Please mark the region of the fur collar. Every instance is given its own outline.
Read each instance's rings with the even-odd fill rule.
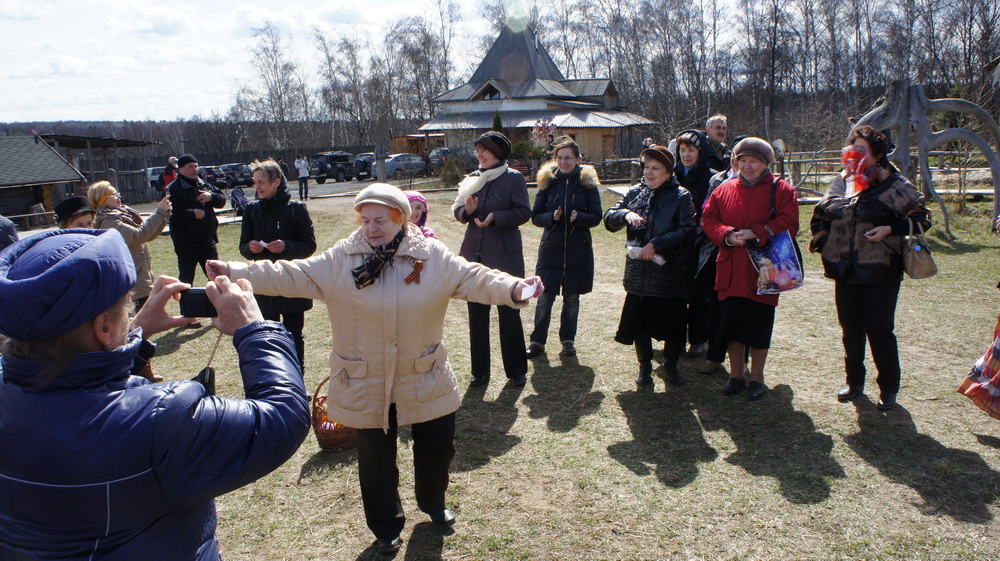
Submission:
[[[553,160],[542,164],[536,176],[538,190],[545,190],[555,177],[558,166]],[[581,165],[580,179],[579,184],[585,188],[596,188],[601,186],[595,167],[589,165]]]

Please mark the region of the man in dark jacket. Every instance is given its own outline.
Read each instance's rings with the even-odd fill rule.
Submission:
[[[263,321],[247,283],[237,284],[222,276],[209,283],[206,292],[219,313],[214,326],[234,339],[247,399],[222,398],[209,395],[200,383],[188,381],[153,384],[135,375],[156,349],[145,337],[192,321],[167,315],[163,306],[188,285],[161,276],[129,332],[130,291],[137,277],[128,247],[117,230],[44,233],[21,241],[0,254],[0,334],[8,338],[0,348],[0,412],[0,559],[217,560],[221,557],[215,536],[216,514],[213,499],[256,480],[282,465],[301,444],[309,430],[308,405],[291,338],[280,324]]]
[[[291,200],[286,177],[274,160],[253,161],[251,168],[258,200],[249,204],[244,213],[239,249],[242,256],[250,260],[256,260],[303,259],[312,255],[316,249],[315,233],[306,205]],[[312,308],[312,300],[305,298],[289,298],[278,296],[254,295],[265,319],[273,321],[281,321],[293,336],[300,366],[304,366],[304,312]]]
[[[218,259],[216,244],[218,240],[217,234],[218,222],[215,212],[215,208],[222,208],[225,204],[225,197],[221,191],[207,183],[199,177],[197,160],[191,154],[184,154],[178,159],[179,175],[168,187],[173,210],[169,219],[170,233],[178,260],[178,278],[185,283],[193,283],[196,265],[201,265],[204,273],[207,259]]]

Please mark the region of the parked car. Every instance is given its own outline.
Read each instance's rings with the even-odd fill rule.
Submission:
[[[244,186],[253,186],[253,178],[249,165],[238,163],[232,163],[219,166],[224,173],[231,179],[230,187],[239,185]]]
[[[354,175],[354,158],[352,154],[340,151],[333,151],[320,153],[312,156],[310,166],[310,177],[314,179],[317,183],[322,184],[328,179],[332,179],[338,182],[352,179]]]
[[[372,168],[374,160],[374,154],[369,152],[370,153],[362,153],[357,155],[354,160],[354,177],[359,181],[363,179],[372,178],[374,171]]]
[[[470,172],[478,169],[478,161],[473,153],[467,150],[458,150],[447,147],[440,147],[433,150],[429,155],[429,168],[431,172],[436,172],[447,160],[451,159],[455,160],[459,167],[464,172]]]
[[[199,171],[202,177],[206,182],[219,188],[229,189],[233,187],[234,183],[232,179],[218,166],[204,166],[199,168]]]
[[[393,179],[401,179],[420,175],[429,176],[429,171],[426,163],[420,156],[410,153],[391,154],[386,161],[386,171],[389,177]]]
[[[160,166],[147,168],[145,170],[148,183],[154,190],[161,191],[165,187],[160,185],[160,177],[166,166]]]

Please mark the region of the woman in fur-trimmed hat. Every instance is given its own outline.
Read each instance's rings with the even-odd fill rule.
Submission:
[[[575,341],[581,294],[592,292],[595,268],[591,229],[601,223],[602,213],[599,189],[600,183],[596,170],[592,166],[582,165],[579,146],[570,138],[556,144],[554,148],[555,159],[541,166],[536,177],[538,188],[532,211],[532,224],[543,228],[535,274],[541,277],[546,288],[536,304],[533,330],[530,336],[527,357],[533,358],[544,353],[551,316],[551,309],[557,295],[564,295],[559,334],[563,355],[569,357],[576,356]]]

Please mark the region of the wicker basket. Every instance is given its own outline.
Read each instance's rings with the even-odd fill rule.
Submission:
[[[319,385],[313,395],[312,410],[312,423],[320,448],[327,451],[339,451],[354,447],[357,443],[356,430],[329,419],[327,413],[327,394],[322,392],[323,386],[331,379],[328,375]]]

